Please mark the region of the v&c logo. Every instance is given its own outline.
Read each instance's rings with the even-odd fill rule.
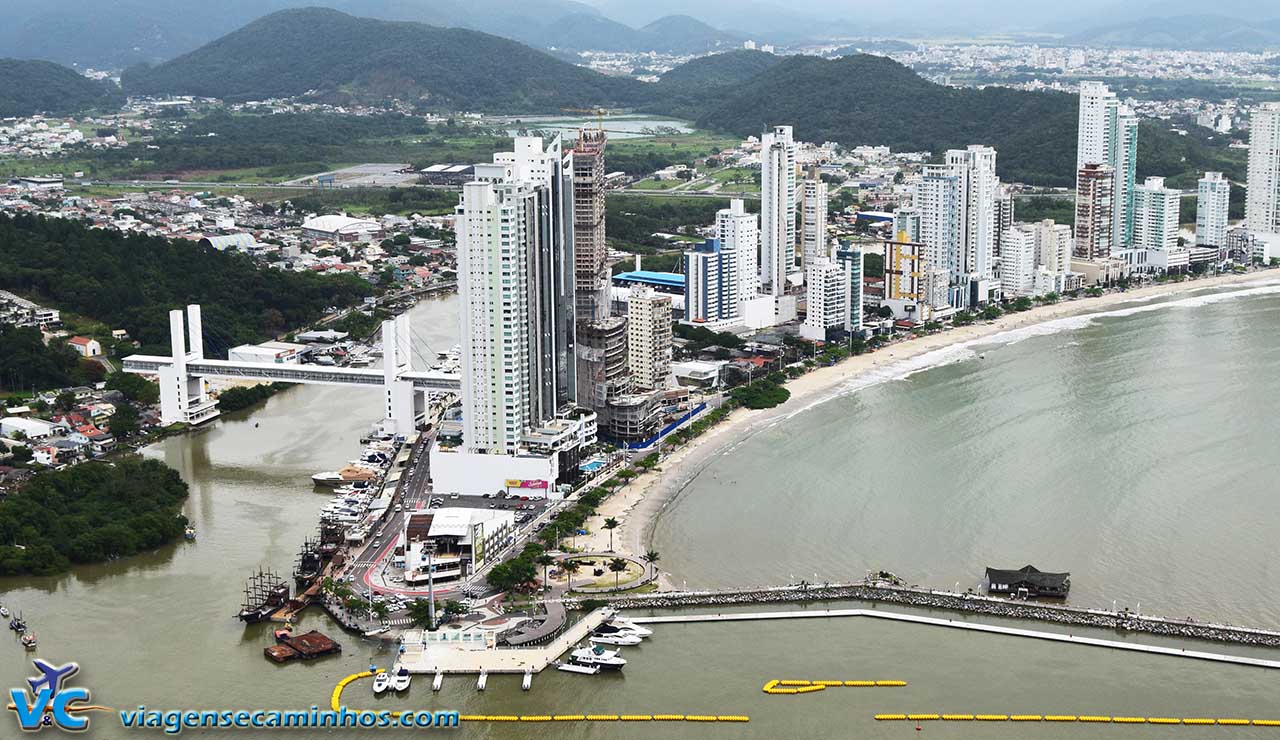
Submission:
[[[85,731],[89,725],[89,717],[79,716],[83,712],[95,710],[109,710],[109,708],[90,705],[90,692],[87,688],[67,687],[66,682],[79,671],[79,665],[73,662],[59,666],[55,666],[41,659],[34,659],[34,665],[42,674],[28,679],[29,691],[25,688],[14,688],[10,690],[10,701],[7,708],[15,712],[20,729],[29,732],[35,732],[50,726],[69,732]]]

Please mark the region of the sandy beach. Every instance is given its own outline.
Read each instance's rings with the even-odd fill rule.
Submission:
[[[999,340],[997,335],[1072,317],[1090,316],[1142,305],[1156,299],[1234,288],[1248,288],[1280,281],[1280,271],[1266,271],[1227,275],[1150,286],[1047,305],[923,337],[896,342],[873,353],[852,357],[830,367],[820,368],[786,383],[792,397],[779,407],[761,410],[738,409],[713,429],[664,457],[657,469],[641,475],[611,496],[585,525],[591,535],[577,538],[578,549],[602,551],[609,547],[609,532],[602,527],[605,518],[616,517],[621,524],[613,533],[614,550],[637,557],[647,551],[658,516],[712,458],[757,430],[820,402],[861,377],[896,364],[906,373],[912,369],[908,361],[921,359],[930,353],[983,343],[987,339]],[[671,588],[664,572],[659,585]]]

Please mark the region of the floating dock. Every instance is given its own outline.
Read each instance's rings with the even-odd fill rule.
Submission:
[[[264,649],[264,655],[275,662],[282,663],[295,659],[307,660],[335,653],[340,653],[342,649],[340,644],[320,632],[313,630],[301,635],[281,635],[277,637],[278,644]]]

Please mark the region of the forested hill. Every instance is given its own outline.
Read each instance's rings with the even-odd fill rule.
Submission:
[[[0,58],[0,118],[7,117],[29,116],[38,113],[59,115],[75,113],[94,108],[114,108],[123,101],[123,97],[114,85],[90,79],[69,68],[46,61]]]
[[[0,576],[60,574],[74,564],[96,563],[153,550],[182,536],[188,520],[180,512],[189,490],[176,471],[155,460],[125,460],[110,464],[80,464],[61,471],[40,472],[20,490],[0,500]]]
[[[863,54],[829,60],[807,56],[788,57],[735,88],[732,94],[720,95],[695,118],[699,126],[748,136],[777,124],[794,124],[797,139],[815,142],[834,141],[847,145],[887,145],[898,151],[929,151],[937,155],[948,149],[980,144],[996,147],[1001,178],[1043,185],[1074,185],[1078,105],[1075,96],[1064,93],[1023,91],[1005,87],[957,88],[930,83],[905,66],[885,57]],[[1160,125],[1147,122],[1140,133],[1139,177],[1155,173],[1185,180],[1198,171],[1218,168],[1243,178],[1243,158],[1226,148],[1226,141],[1209,141],[1196,136],[1181,136]]]
[[[126,71],[122,83],[129,94],[193,94],[235,101],[301,95],[313,90],[322,100],[397,98],[443,109],[513,112],[558,112],[560,108],[625,105],[637,102],[644,86],[638,81],[612,78],[554,58],[516,42],[470,30],[359,18],[329,9],[309,8],[276,12],[183,56],[154,67],[139,66]]]
[[[256,342],[322,317],[325,307],[351,305],[373,291],[367,282],[356,276],[333,277],[260,268],[245,255],[202,248],[194,242],[125,234],[111,230],[90,229],[75,221],[24,215],[0,217],[0,287],[103,322],[114,328],[124,328],[147,349],[168,352],[168,311],[191,303],[201,304],[210,352],[222,352],[236,344]]]

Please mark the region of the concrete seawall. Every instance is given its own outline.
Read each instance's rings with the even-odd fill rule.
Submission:
[[[661,609],[700,606],[725,606],[819,601],[850,600],[949,610],[974,614],[1155,635],[1183,639],[1192,639],[1264,647],[1280,647],[1280,631],[1173,619],[1036,602],[1013,601],[983,596],[878,584],[831,584],[820,586],[792,586],[757,589],[655,593],[605,598],[610,606],[621,609]]]

